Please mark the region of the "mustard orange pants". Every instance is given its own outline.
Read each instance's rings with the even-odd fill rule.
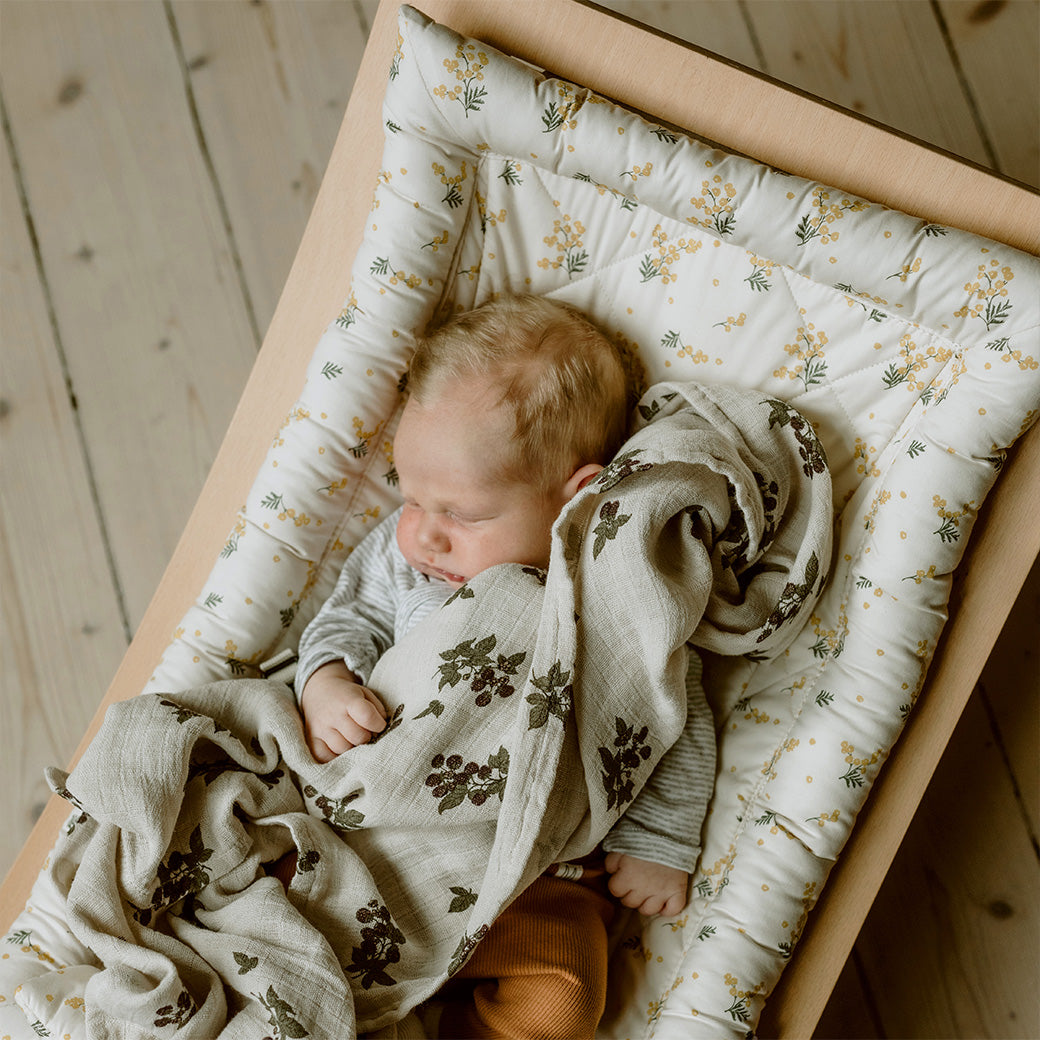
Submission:
[[[448,1000],[440,1021],[439,1036],[447,1040],[591,1040],[604,1009],[607,983],[607,929],[615,911],[603,877],[577,881],[543,875],[518,897],[493,924],[468,961],[441,995]]]

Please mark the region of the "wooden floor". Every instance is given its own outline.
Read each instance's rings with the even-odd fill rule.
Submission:
[[[70,756],[139,621],[214,456],[286,277],[344,109],[374,10],[373,1],[0,0],[2,323],[0,533],[0,872],[5,871],[46,797],[41,768]],[[1034,568],[846,967],[817,1035],[835,1037],[1040,1037],[1040,912],[1038,908],[1040,571]],[[1031,185],[1040,184],[1040,11],[1035,0],[703,0],[615,2],[606,5]]]

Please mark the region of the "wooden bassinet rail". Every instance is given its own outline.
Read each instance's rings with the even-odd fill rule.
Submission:
[[[729,62],[575,0],[529,0],[522,4],[473,0],[417,0],[416,6],[438,21],[641,111],[786,171],[821,181],[934,222],[963,228],[1040,254],[1040,197],[1029,189]],[[842,966],[1024,578],[1040,547],[1040,429],[1033,429],[1013,453],[983,511],[955,585],[949,624],[917,708],[884,770],[759,1026],[760,1036],[810,1036]],[[385,76],[395,45],[397,0],[383,0],[320,193],[268,334],[215,464],[147,613],[75,757],[79,758],[110,702],[133,696],[143,687],[174,630],[208,575],[281,419],[296,398],[314,344],[347,295],[351,260],[361,239],[383,147],[381,108]],[[65,803],[52,799],[0,890],[0,927],[19,913],[66,814]],[[629,58],[640,55],[638,76]]]

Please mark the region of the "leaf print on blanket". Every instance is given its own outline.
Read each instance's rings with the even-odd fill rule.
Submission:
[[[157,1017],[153,1023],[156,1028],[162,1028],[173,1024],[178,1030],[195,1015],[198,1008],[190,993],[185,990],[178,997],[176,1005],[166,1005],[158,1009],[156,1013]]]
[[[651,754],[651,747],[646,742],[649,728],[644,725],[637,731],[634,724],[628,724],[620,717],[615,717],[616,735],[613,742],[613,751],[603,745],[598,749],[603,769],[601,776],[607,796],[607,809],[617,808],[619,812],[634,796],[633,774]]]
[[[274,1031],[274,1040],[280,1040],[284,1037],[298,1040],[311,1035],[295,1017],[296,1009],[281,997],[275,990],[273,986],[269,986],[265,995],[253,994],[269,1014],[268,1021]]]
[[[405,936],[394,923],[389,909],[373,898],[366,906],[357,910],[355,915],[358,922],[366,926],[361,929],[361,946],[352,948],[351,965],[345,967],[346,973],[352,978],[360,978],[362,988],[367,990],[376,984],[386,986],[396,985],[397,981],[386,970],[389,965],[398,963],[401,957],[400,948],[406,941]]]
[[[631,514],[619,514],[620,500],[615,500],[604,503],[599,512],[599,524],[592,530],[595,537],[592,556],[594,560],[598,558],[608,540],[613,541],[616,537],[620,528],[631,519]]]
[[[150,906],[146,908],[134,908],[133,915],[138,922],[147,927],[151,921],[153,912],[185,899],[202,890],[210,881],[210,869],[204,865],[216,851],[205,847],[200,825],[190,834],[188,852],[173,851],[165,863],[160,863],[157,869],[158,887],[153,894]]]
[[[805,600],[811,596],[813,588],[820,575],[819,559],[814,551],[807,562],[802,582],[798,583],[789,581],[785,586],[779,598],[776,608],[772,611],[756,641],[760,643],[767,639],[785,623],[796,616]]]
[[[466,911],[477,902],[478,894],[463,886],[451,886],[450,890],[453,896],[448,909],[448,913],[461,913]]]
[[[365,818],[364,814],[358,810],[346,808],[360,796],[360,792],[354,792],[341,799],[333,799],[321,794],[311,785],[306,785],[303,790],[305,797],[312,799],[327,823],[338,832],[343,833],[358,829],[362,826]]]
[[[194,761],[190,764],[187,781],[201,777],[207,787],[221,776],[227,773],[240,773],[255,776],[269,791],[274,789],[280,781],[286,775],[283,769],[277,768],[265,774],[260,774],[249,768],[236,762],[228,755],[205,761]]]
[[[803,461],[803,471],[810,480],[816,475],[826,472],[827,466],[826,454],[820,441],[808,421],[798,412],[785,402],[775,399],[766,399],[762,403],[770,406],[769,426],[770,430],[777,424],[784,426],[789,424],[799,445],[799,454]]]
[[[440,657],[445,663],[437,667],[439,677],[438,692],[446,686],[454,687],[461,682],[468,682],[472,691],[477,694],[475,702],[480,708],[489,705],[495,695],[503,698],[511,696],[516,690],[510,679],[515,676],[526,657],[526,652],[522,651],[511,655],[498,654],[493,660],[490,653],[496,649],[497,639],[493,633],[481,639],[469,639],[463,641],[450,650],[441,652]]]
[[[551,667],[547,675],[540,677],[532,676],[530,682],[537,690],[527,696],[526,701],[532,705],[529,717],[529,729],[541,728],[547,723],[550,715],[564,722],[573,705],[573,685],[570,681],[571,672],[562,668],[561,662],[557,660]]]
[[[459,806],[468,799],[475,806],[480,807],[491,797],[498,795],[499,801],[503,800],[509,765],[509,753],[503,745],[497,752],[490,755],[486,763],[482,765],[472,761],[464,763],[463,756],[451,753],[447,758],[442,754],[435,755],[430,764],[435,771],[428,775],[424,784],[431,789],[433,797],[439,799],[438,813],[442,814]]]
[[[603,493],[611,490],[624,479],[634,473],[647,471],[653,468],[653,463],[639,462],[639,450],[631,450],[618,455],[601,471],[596,480],[596,488]],[[650,415],[644,414],[644,418],[648,420],[655,414],[657,409],[649,409]]]

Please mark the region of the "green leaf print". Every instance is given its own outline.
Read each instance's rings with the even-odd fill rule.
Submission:
[[[355,915],[358,922],[366,926],[361,931],[361,946],[352,948],[351,964],[345,967],[346,973],[353,978],[359,978],[364,989],[369,989],[374,985],[392,986],[398,983],[386,969],[400,960],[400,946],[406,942],[405,936],[395,924],[388,908],[374,899],[364,907],[357,910]]]
[[[189,847],[186,852],[172,851],[164,863],[159,864],[157,870],[158,887],[154,891],[150,905],[146,908],[135,908],[133,912],[134,918],[147,927],[150,923],[153,912],[189,898],[207,886],[210,881],[210,868],[204,866],[216,851],[205,847],[200,825],[195,828],[189,838]]]
[[[360,792],[354,792],[341,799],[333,799],[321,794],[311,785],[306,785],[303,790],[304,796],[314,800],[315,805],[329,825],[338,832],[343,833],[359,829],[363,824],[365,818],[364,813],[347,807],[360,796]]]
[[[489,757],[484,766],[474,762],[465,762],[461,755],[453,754],[446,757],[442,754],[437,755],[430,761],[434,771],[426,777],[425,785],[432,789],[431,794],[439,801],[438,813],[442,814],[463,804],[467,799],[476,807],[482,806],[488,799],[497,795],[499,801],[503,800],[509,765],[508,750],[503,746]]]
[[[542,677],[531,677],[531,684],[536,687],[536,692],[529,694],[525,700],[532,705],[529,717],[529,729],[542,728],[551,716],[558,718],[561,722],[565,721],[573,702],[573,684],[569,682],[571,672],[563,669],[559,660],[552,665],[548,674]]]
[[[190,994],[185,990],[179,995],[176,1005],[165,1005],[157,1010],[154,1025],[159,1028],[171,1025],[175,1025],[179,1029],[194,1016],[198,1009],[196,1003]]]
[[[274,1030],[275,1040],[285,1037],[294,1040],[300,1040],[311,1035],[295,1017],[296,1009],[279,995],[273,986],[269,986],[265,995],[253,994],[269,1014],[269,1023]]]
[[[620,717],[616,717],[616,735],[613,742],[613,748],[602,746],[598,749],[602,766],[601,778],[607,795],[607,808],[620,810],[634,798],[633,775],[651,753],[651,746],[647,743],[648,727],[644,725],[639,730]]]
[[[631,519],[631,514],[619,514],[620,501],[611,501],[604,504],[601,508],[599,514],[600,523],[592,530],[595,537],[593,548],[593,559],[597,559],[607,542],[615,539],[620,528]]]
[[[512,680],[527,656],[525,651],[510,655],[497,654],[493,659],[491,655],[497,644],[497,638],[493,633],[481,639],[467,639],[439,655],[444,663],[438,666],[439,683],[438,690],[443,690],[445,686],[453,687],[464,681],[477,696],[475,700],[477,706],[484,707],[490,704],[495,695],[505,698],[516,692]]]
[[[450,891],[454,897],[450,902],[448,913],[457,913],[464,912],[477,902],[478,895],[470,889],[459,886],[451,886]]]

